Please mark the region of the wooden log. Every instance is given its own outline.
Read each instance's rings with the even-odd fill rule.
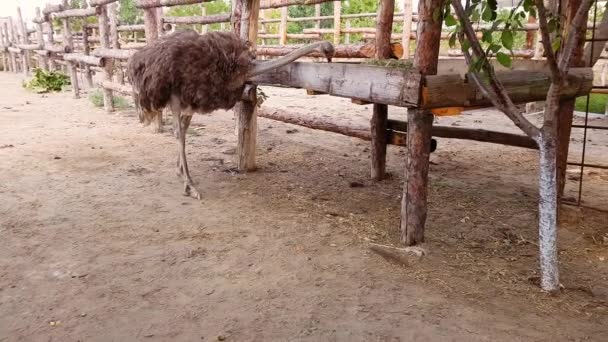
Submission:
[[[490,102],[483,96],[474,84],[470,83],[464,78],[457,74],[426,76],[425,81],[426,86],[423,87],[420,107],[428,109],[446,107],[464,107],[489,106]],[[544,100],[550,86],[550,74],[548,70],[542,71],[514,70],[512,71],[498,71],[496,74],[514,103],[525,103]],[[591,68],[572,68],[567,77],[568,81],[561,94],[562,98],[569,99],[586,94],[591,90],[593,83],[593,72]]]
[[[271,72],[256,76],[251,81],[257,84],[278,85],[314,90],[326,93],[335,96],[404,107],[416,106],[418,104],[421,78],[419,71],[415,69],[384,68],[374,66],[337,63],[310,63],[294,62]]]
[[[374,58],[376,49],[374,44],[368,43],[369,44],[345,45],[338,45],[334,46],[335,51],[334,58]],[[303,46],[304,45],[291,45],[286,46],[267,45],[258,47],[256,51],[256,55],[271,56],[283,56],[288,54]],[[398,58],[402,55],[403,51],[399,43],[391,43],[391,49],[392,53],[390,58]],[[315,51],[306,56],[319,58],[324,56],[320,53]]]
[[[378,181],[385,178],[386,162],[386,153],[387,147],[386,134],[388,115],[388,106],[384,104],[373,104],[372,108],[371,131],[371,179]],[[378,9],[376,32],[376,50],[375,57],[379,59],[392,58],[392,53],[390,39],[392,28],[394,8],[394,0],[381,0]]]
[[[532,139],[525,135],[500,132],[477,129],[466,128],[447,126],[433,126],[432,131],[432,136],[444,138],[470,140],[504,145],[532,149],[538,149],[537,143]],[[389,119],[388,122],[388,129],[394,131],[406,133],[408,130],[408,123],[404,121],[393,120]]]
[[[145,31],[145,25],[120,25],[118,26],[117,27],[117,31],[120,32],[141,32]]]
[[[81,53],[70,53],[63,55],[63,59],[66,61],[81,63],[100,67],[104,67],[106,63],[106,59],[103,57],[92,56]]]
[[[260,6],[260,9],[267,9],[285,7],[301,5],[308,5],[319,4],[333,1],[335,0],[270,0],[263,3],[265,4]]]
[[[147,45],[146,43],[142,43],[138,42],[139,43],[131,43],[121,44],[121,49],[130,50],[136,50],[141,49]]]
[[[68,47],[73,52],[74,46],[69,17],[62,17],[63,30],[62,35],[64,40],[63,45]],[[70,76],[72,88],[74,98],[80,98],[80,94],[79,84],[76,66],[72,63],[68,63],[67,66],[68,72]],[[63,8],[69,8],[68,0],[62,0]]]
[[[34,50],[34,53],[38,55],[39,56],[44,57],[48,57],[50,56],[50,52],[46,50]]]
[[[79,18],[99,15],[100,7],[92,7],[94,8],[80,9],[69,9],[59,12],[53,13],[52,16],[53,18],[60,19],[74,18],[79,17]]]
[[[49,4],[48,3],[42,11],[43,15],[49,15],[56,12],[60,12],[63,11],[63,4],[55,4],[53,5]]]
[[[363,39],[375,39],[375,33],[367,32],[363,32],[362,35]],[[391,41],[401,41],[402,37],[402,34],[394,33],[392,34],[391,35]],[[442,40],[444,40],[449,39],[450,33],[448,32],[442,32],[440,38]],[[410,39],[415,40],[417,36],[415,31],[410,32]],[[364,29],[366,28],[355,28],[358,30]],[[369,27],[366,29],[371,31]],[[356,32],[351,32],[354,33]]]
[[[133,94],[133,91],[131,86],[104,80],[101,84],[102,88],[112,91],[115,91],[122,94],[129,95],[129,96]]]
[[[338,0],[334,2],[334,18],[333,37],[334,43],[335,45],[340,44],[341,24],[341,2],[342,1]]]
[[[427,213],[427,199],[429,162],[433,117],[432,113],[427,110],[418,110],[408,109],[408,122],[406,172],[406,178],[402,198],[400,227],[402,243],[409,246],[424,242],[424,232]],[[442,17],[434,14],[442,11],[443,0],[430,0],[428,1],[420,1],[418,9],[419,21],[417,29],[418,34],[417,41],[417,47],[414,58],[414,64],[422,75],[432,75],[437,73],[440,40],[441,36]]]
[[[37,44],[15,44],[15,46],[22,50],[36,50],[40,48],[39,44],[35,43]]]
[[[49,43],[44,45],[44,50],[46,50],[53,53],[70,53],[72,50],[70,46],[65,46],[51,45],[49,41]]]
[[[228,13],[221,14],[202,16],[192,16],[176,17],[166,16],[162,18],[163,23],[176,24],[212,24],[217,23],[230,22],[232,16]]]
[[[146,43],[150,44],[156,41],[159,37],[159,32],[161,31],[161,27],[159,27],[159,21],[160,23],[159,14],[157,8],[149,7],[145,7],[144,10],[144,19],[145,31]],[[160,134],[163,130],[163,119],[162,114],[157,116],[155,132]],[[138,1],[138,4],[145,2],[145,1]],[[147,2],[150,3],[154,1],[147,1]],[[111,77],[107,80],[111,81]]]
[[[98,17],[100,43],[102,49],[110,49],[110,42],[109,38],[110,34],[110,26],[108,14],[108,10],[107,6],[98,7],[100,10]],[[114,112],[113,98],[113,94],[111,89],[104,87],[103,90],[104,108],[106,112]],[[104,82],[112,82],[113,70],[113,63],[111,62],[104,65]]]
[[[89,0],[89,5],[92,6],[101,6],[117,2],[120,0]]]
[[[235,107],[238,138],[237,145],[237,157],[238,155],[237,167],[240,172],[254,171],[256,167],[255,159],[257,132],[257,101],[239,101]],[[258,29],[258,19],[260,7],[260,0],[241,0],[240,38],[244,40],[248,40],[252,45],[255,50],[256,46]]]
[[[318,130],[332,132],[369,141],[371,139],[370,128],[363,126],[354,126],[348,123],[340,122],[330,118],[314,116],[304,115],[284,110],[274,108],[270,108],[263,106],[258,112],[258,116],[278,121]]]
[[[16,47],[9,46],[7,49],[10,53],[19,54],[23,53],[22,52],[22,50]]]
[[[195,4],[202,2],[208,2],[212,0],[136,0],[136,7],[142,9],[147,9],[160,7],[167,6],[167,7],[174,6],[184,5]]]

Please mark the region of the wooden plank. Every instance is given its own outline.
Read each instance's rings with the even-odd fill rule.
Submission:
[[[421,108],[489,106],[491,102],[485,98],[475,85],[470,83],[464,78],[457,74],[428,76],[424,79],[426,85],[422,91]],[[514,103],[525,103],[544,100],[549,89],[551,81],[549,71],[542,71],[513,70],[497,72],[498,78],[504,86]],[[562,97],[566,99],[588,94],[591,89],[593,82],[593,70],[589,68],[574,68],[569,72],[567,84],[562,93]]]
[[[342,1],[338,0],[334,2],[334,18],[333,37],[334,43],[335,45],[340,44],[341,24],[341,2]]]
[[[334,58],[374,58],[376,49],[373,43],[366,44],[346,45],[334,45]],[[302,45],[290,45],[286,46],[269,45],[257,47],[256,51],[256,55],[273,56],[284,56],[304,46]],[[392,56],[399,57],[402,52],[401,45],[397,43],[392,43],[391,46]],[[309,57],[324,57],[319,51],[314,51],[307,55]]]
[[[145,31],[145,25],[141,24],[142,25],[118,25],[117,27],[117,31],[120,32],[141,32]]]
[[[271,72],[257,76],[251,80],[255,84],[278,85],[315,90],[336,96],[355,99],[377,103],[406,107],[416,106],[418,102],[421,77],[418,71],[414,69],[407,69],[387,68],[365,65],[333,63],[311,63],[295,62]]]
[[[109,4],[120,1],[118,0],[89,0],[89,5],[92,6],[101,6]]]
[[[102,88],[117,92],[123,94],[128,95],[132,95],[133,93],[132,87],[129,85],[125,85],[105,80],[105,81],[101,82],[101,84]]]
[[[403,23],[402,40],[402,44],[404,52],[403,55],[403,59],[408,59],[410,56],[410,41],[412,30],[413,13],[412,4],[412,0],[402,0],[403,11]]]
[[[283,7],[282,9],[281,7],[281,14],[279,30],[279,45],[286,45],[287,43],[287,23],[288,9],[287,7]]]

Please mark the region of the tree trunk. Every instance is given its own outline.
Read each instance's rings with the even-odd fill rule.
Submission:
[[[557,243],[557,200],[558,196],[556,165],[556,138],[550,127],[544,127],[541,133],[539,144],[540,157],[539,168],[539,242],[541,281],[541,288],[546,291],[551,292],[559,291],[559,277]]]
[[[408,144],[405,182],[402,199],[400,228],[401,232],[401,241],[407,245],[414,245],[424,241],[424,230],[427,212],[428,173],[433,114],[428,110],[417,110],[409,109],[408,114]],[[414,66],[424,75],[433,75],[437,73],[442,21],[443,0],[421,0],[418,8],[417,47],[414,59]]]

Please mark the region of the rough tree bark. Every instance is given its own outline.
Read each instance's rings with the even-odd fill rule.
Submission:
[[[401,231],[401,241],[407,245],[415,245],[424,241],[424,230],[427,213],[428,174],[433,114],[427,110],[410,110],[408,112],[408,143],[405,181],[402,198],[400,227]],[[424,75],[433,75],[437,73],[437,68],[439,52],[442,23],[443,0],[420,0],[418,10],[417,45],[414,60],[414,66]]]

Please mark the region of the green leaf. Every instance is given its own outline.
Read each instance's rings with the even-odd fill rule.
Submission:
[[[496,58],[499,63],[505,67],[510,68],[512,64],[511,56],[507,54],[502,52],[499,52],[496,54]]]
[[[560,49],[561,43],[561,39],[560,37],[556,37],[551,44],[553,52],[555,53],[556,52]]]
[[[488,22],[492,20],[493,14],[493,13],[490,7],[488,6],[486,6],[483,11],[482,16],[482,20],[486,21]]]
[[[455,18],[452,14],[448,14],[445,19],[445,23],[447,27],[455,26],[457,23],[456,19]]]
[[[456,33],[452,33],[450,36],[449,41],[449,46],[450,48],[454,48],[456,44]]]
[[[469,50],[470,48],[470,42],[466,39],[462,41],[461,46],[461,50],[464,52]]]
[[[508,50],[512,50],[513,46],[513,35],[511,31],[507,30],[505,32],[504,30],[501,36],[501,41],[504,47],[508,49]]]
[[[503,47],[497,44],[491,44],[489,48],[493,53],[496,53]]]
[[[492,35],[493,32],[490,30],[483,30],[482,40],[483,42],[492,43],[493,38]]]

